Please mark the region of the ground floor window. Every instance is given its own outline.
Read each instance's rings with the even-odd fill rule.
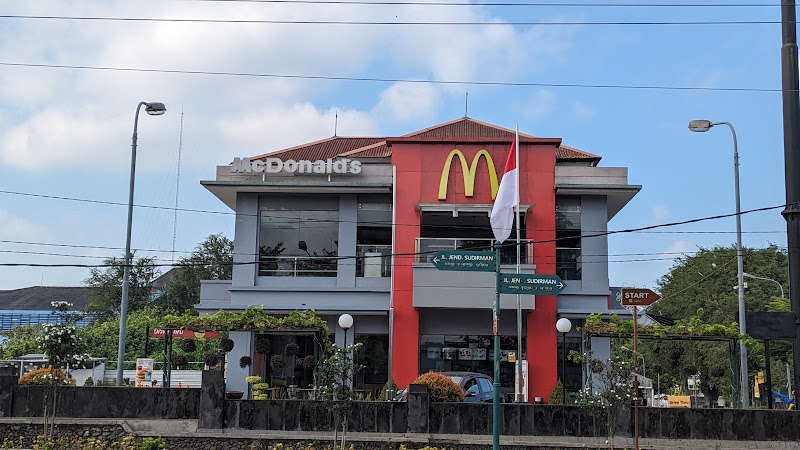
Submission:
[[[269,384],[271,389],[278,390],[296,386],[301,389],[312,389],[314,385],[314,376],[316,364],[320,357],[319,345],[313,335],[275,334],[256,334],[254,342],[255,357],[254,361],[255,375],[261,375],[263,380]]]
[[[420,336],[420,373],[425,373],[429,371],[443,372],[452,371],[466,371],[482,373],[493,377],[494,365],[494,335],[434,335],[428,334]],[[501,392],[504,394],[514,392],[515,364],[507,361],[510,352],[517,352],[517,338],[510,336],[501,336],[500,343],[501,354],[500,359],[500,380]],[[523,352],[525,352],[525,343],[523,338]]]
[[[582,389],[582,366],[578,363],[573,362],[568,358],[571,351],[581,352],[581,337],[566,337],[566,354],[567,358],[565,366],[563,364],[563,339],[559,334],[557,342],[558,368],[557,366],[558,379],[563,380],[565,387],[568,392],[576,392]],[[566,375],[562,371],[562,366],[566,372]]]
[[[354,392],[363,394],[366,398],[370,394],[372,399],[377,399],[388,380],[388,358],[389,334],[356,334],[355,339],[357,343],[363,344],[354,355],[355,363],[362,366],[364,368],[357,373],[353,384]]]

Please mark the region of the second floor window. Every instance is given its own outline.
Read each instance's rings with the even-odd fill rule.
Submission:
[[[339,216],[339,195],[298,196],[281,194],[282,195],[264,195],[259,198],[259,276],[291,276],[336,277],[337,271]]]
[[[580,280],[582,275],[581,248],[581,210],[580,197],[574,196],[557,196],[556,201],[556,274],[564,280]]]

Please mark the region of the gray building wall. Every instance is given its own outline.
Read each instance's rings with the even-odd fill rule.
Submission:
[[[262,306],[267,310],[275,313],[288,312],[298,309],[314,309],[318,311],[338,311],[351,313],[357,311],[388,311],[391,282],[390,277],[372,278],[356,278],[356,259],[346,258],[338,260],[337,277],[268,277],[258,276],[258,254],[259,216],[258,193],[248,192],[238,192],[236,203],[236,220],[234,240],[234,263],[232,281],[228,283],[203,281],[201,285],[201,301],[197,309],[204,312],[214,312],[220,309],[242,310],[251,305]],[[357,225],[357,194],[342,193],[339,198],[339,210],[338,253],[341,257],[356,257]]]

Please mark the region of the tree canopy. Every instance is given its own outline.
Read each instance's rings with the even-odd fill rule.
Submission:
[[[174,275],[167,285],[164,293],[155,301],[163,308],[182,312],[193,307],[200,299],[200,280],[228,280],[232,278],[232,264],[233,242],[221,234],[210,235],[202,242],[198,244],[191,255],[179,259],[178,265],[174,270]]]
[[[668,272],[658,280],[658,288],[662,299],[648,308],[647,312],[675,320],[700,320],[708,324],[720,324],[729,325],[738,321],[738,293],[734,287],[738,284],[736,247],[718,247],[709,249],[701,248],[697,253],[679,258]],[[673,384],[673,389],[685,389],[687,375],[701,374],[701,388],[708,398],[714,399],[715,394],[726,394],[730,392],[730,372],[731,362],[728,343],[643,340],[640,344],[640,352],[651,368],[649,374],[658,376],[665,385]],[[758,277],[776,280],[788,291],[788,257],[785,251],[773,245],[762,249],[743,248],[744,271]],[[747,311],[765,311],[780,307],[783,303],[780,299],[780,291],[775,283],[765,280],[746,278],[745,302]],[[759,344],[757,349],[748,353],[748,368],[751,375],[764,368],[763,346]],[[790,353],[778,346],[772,348],[775,360],[786,359]],[[773,385],[778,386],[782,372],[777,366],[773,368]]]
[[[114,257],[105,259],[102,264],[108,267],[98,268],[92,268],[89,277],[83,282],[91,289],[90,302],[85,309],[90,312],[98,312],[108,315],[119,312],[121,301],[125,257],[119,258]],[[136,259],[132,256],[132,265],[129,278],[128,305],[129,310],[135,310],[140,309],[149,303],[152,295],[152,283],[161,274],[153,258],[147,257]]]

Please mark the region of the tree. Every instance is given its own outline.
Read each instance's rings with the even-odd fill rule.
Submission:
[[[662,298],[646,311],[675,320],[696,317],[709,324],[717,323],[727,325],[738,321],[738,293],[734,288],[738,283],[736,248],[730,247],[701,248],[699,252],[679,258],[668,272],[658,280],[658,287]],[[729,371],[720,377],[719,368],[731,367],[729,343],[725,342],[657,342],[644,340],[640,345],[640,351],[650,364],[659,364],[664,371],[660,378],[663,386],[666,380],[672,380],[685,390],[686,377],[682,369],[688,365],[694,365],[701,376],[701,388],[709,399],[720,393],[729,393],[731,388]],[[776,280],[783,286],[788,286],[788,257],[786,252],[775,246],[759,249],[743,248],[744,271],[753,275]],[[745,297],[746,311],[765,311],[774,307],[779,291],[773,282],[745,279],[748,285]],[[763,355],[758,348],[748,354],[748,368],[752,374],[764,367]],[[789,359],[788,347],[773,350],[777,359]]]
[[[165,293],[157,300],[158,304],[167,309],[173,309],[180,312],[190,309],[200,301],[200,280],[228,280],[232,278],[232,264],[233,242],[221,234],[210,235],[202,242],[196,246],[195,250],[189,257],[181,257],[172,279],[167,285]]]
[[[335,344],[330,344],[328,350],[330,356],[322,362],[318,376],[320,387],[318,393],[320,399],[326,402],[327,409],[334,415],[334,450],[336,449],[339,427],[342,431],[341,448],[345,449],[346,435],[353,398],[351,383],[355,376],[363,367],[355,363],[350,355],[361,347],[363,343],[356,343],[343,348]]]
[[[119,312],[121,303],[124,268],[124,258],[111,257],[103,261],[104,268],[92,268],[89,276],[83,283],[91,288],[90,301],[86,308],[87,311],[103,313],[107,315]],[[153,282],[160,274],[153,258],[146,257],[136,260],[132,257],[133,264],[130,271],[129,281],[128,304],[129,311],[140,309],[149,303],[152,295],[151,291]]]
[[[42,326],[40,334],[36,339],[38,345],[48,357],[52,391],[43,395],[43,411],[45,438],[51,439],[54,432],[54,419],[58,404],[58,383],[65,378],[57,376],[57,369],[67,369],[69,365],[84,361],[86,359],[84,342],[78,334],[76,323],[81,315],[69,311],[73,305],[67,302],[55,301],[51,303],[53,313],[59,316],[59,321],[55,323],[47,323]]]
[[[12,330],[0,332],[0,336],[5,338],[0,345],[0,356],[4,359],[13,359],[28,354],[42,353],[42,351],[36,340],[37,336],[40,334],[41,324],[27,324],[13,327]]]
[[[86,344],[86,352],[93,357],[105,358],[115,367],[118,349],[118,341],[120,321],[119,315],[98,319],[90,326],[78,328],[79,335]],[[151,305],[131,312],[128,316],[126,325],[126,359],[130,360],[144,356],[146,334],[148,329],[152,329],[165,314],[164,309]],[[216,352],[219,347],[218,339],[197,339],[195,341],[195,350],[190,352],[175,350],[175,354],[185,355],[190,362],[202,361],[205,354],[211,352]],[[163,361],[163,339],[150,339],[148,356],[158,361]]]

